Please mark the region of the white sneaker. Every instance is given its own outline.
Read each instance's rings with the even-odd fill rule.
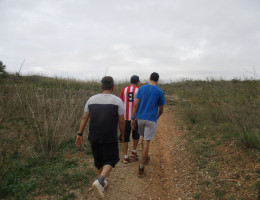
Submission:
[[[103,199],[104,197],[104,187],[100,184],[98,180],[95,180],[92,185],[92,187],[98,199]]]

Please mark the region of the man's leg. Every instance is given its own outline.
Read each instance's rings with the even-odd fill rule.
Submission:
[[[144,150],[143,149],[143,136],[140,136],[139,142],[140,141],[139,143],[140,147],[140,151]]]
[[[123,145],[124,156],[128,156],[128,142],[124,142]]]
[[[139,142],[139,139],[135,140],[133,140],[133,150],[136,150],[137,147]]]
[[[136,158],[134,159],[138,159],[138,155],[136,150],[137,148],[140,136],[138,132],[138,123],[136,120],[136,128],[132,130],[133,147],[133,149],[131,153],[131,157]]]
[[[143,150],[141,160],[141,164],[139,166],[138,177],[143,177],[144,175],[144,166],[149,160],[148,151],[149,153],[149,144],[150,142],[153,138],[155,134],[156,126],[156,122],[149,121],[145,120],[144,125],[145,123],[143,145]]]
[[[122,135],[121,132],[118,138],[118,142],[121,143],[122,143],[123,139],[122,141]]]
[[[99,199],[103,199],[104,197],[104,190],[107,185],[107,180],[105,183],[105,178],[107,178],[109,174],[112,170],[112,166],[110,165],[104,165],[101,169],[97,169],[97,173],[98,175],[101,171],[101,173],[98,178],[92,185],[93,188],[96,194],[96,195]]]
[[[100,176],[103,169],[103,167],[99,169],[96,168],[96,173],[98,178]]]
[[[141,162],[139,166],[138,173],[138,177],[142,178],[143,176],[144,178],[144,166],[147,161],[148,157],[149,147],[150,140],[143,140],[143,149],[141,158]]]
[[[143,140],[143,149],[141,159],[141,165],[144,165],[146,162],[148,155],[149,150],[149,146],[150,140]]]
[[[109,174],[112,170],[112,166],[110,165],[104,165],[102,169],[102,171],[100,175],[100,176],[104,176],[102,177],[106,178],[110,175]]]
[[[128,150],[128,142],[130,141],[131,125],[131,121],[127,120],[125,120],[125,130],[124,141],[123,146],[124,156],[123,161],[126,165],[129,161]]]

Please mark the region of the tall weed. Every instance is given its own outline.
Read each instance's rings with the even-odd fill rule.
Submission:
[[[20,102],[25,114],[29,129],[31,135],[35,136],[33,142],[36,148],[41,154],[43,156],[47,158],[52,157],[59,146],[61,142],[65,141],[69,139],[70,135],[76,127],[79,121],[79,116],[81,116],[82,109],[87,96],[86,92],[82,91],[76,93],[70,90],[65,90],[58,88],[37,88],[25,87],[21,88],[17,87],[16,92]]]

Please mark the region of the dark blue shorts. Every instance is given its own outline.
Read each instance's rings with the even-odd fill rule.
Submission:
[[[101,169],[104,165],[110,165],[114,168],[120,159],[119,156],[118,143],[100,143],[90,142],[93,155],[94,159],[94,164],[97,169]]]

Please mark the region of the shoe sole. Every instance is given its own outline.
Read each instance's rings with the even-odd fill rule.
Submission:
[[[93,182],[92,187],[95,193],[97,198],[100,199],[104,199],[104,198],[100,193],[98,188],[97,185],[96,186]]]

